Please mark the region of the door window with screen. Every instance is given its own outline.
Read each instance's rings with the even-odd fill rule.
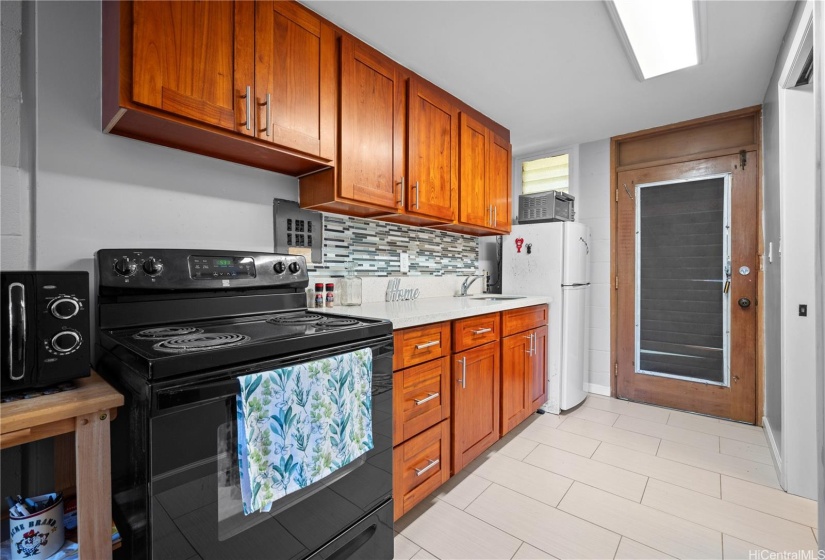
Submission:
[[[636,240],[636,345],[637,373],[725,386],[729,385],[729,364],[730,208],[730,175],[722,175],[698,179],[642,184],[635,186]]]

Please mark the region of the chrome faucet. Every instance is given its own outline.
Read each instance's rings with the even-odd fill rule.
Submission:
[[[486,277],[486,273],[481,275],[471,275],[466,277],[461,286],[460,297],[465,297],[468,295],[468,291],[474,282],[480,278]]]

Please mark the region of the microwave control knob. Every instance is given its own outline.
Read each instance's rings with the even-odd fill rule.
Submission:
[[[62,354],[70,353],[79,347],[81,343],[81,338],[78,332],[73,330],[65,330],[53,336],[51,340],[51,348],[56,352]]]
[[[72,297],[65,296],[57,298],[50,303],[49,310],[55,318],[64,320],[72,318],[80,312],[80,306],[79,301]]]
[[[286,267],[283,261],[279,261],[274,264],[273,270],[274,269],[275,274],[283,274],[286,269]]]
[[[152,256],[144,261],[143,265],[143,269],[146,274],[150,276],[157,276],[162,272],[163,268],[163,264]]]
[[[294,261],[290,263],[288,268],[289,268],[290,273],[295,274],[297,274],[300,270],[300,266],[298,262]]]
[[[124,257],[116,262],[115,267],[115,271],[118,275],[126,277],[134,275],[136,271],[137,267],[136,263],[128,258],[129,257]]]

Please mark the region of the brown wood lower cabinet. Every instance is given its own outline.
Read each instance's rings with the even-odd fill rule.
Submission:
[[[450,420],[445,420],[401,444],[393,448],[393,480],[394,518],[398,519],[447,480],[450,476]]]
[[[541,407],[547,401],[547,326],[505,337],[502,341],[501,426],[501,437],[507,433]]]
[[[500,353],[499,342],[496,341],[453,355],[452,442],[453,474],[457,474],[461,469],[478,456],[499,438]]]

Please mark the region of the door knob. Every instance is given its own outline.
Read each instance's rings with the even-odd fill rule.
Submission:
[[[751,303],[750,299],[746,298],[743,297],[738,300],[738,305],[742,308],[747,308],[749,307]]]

